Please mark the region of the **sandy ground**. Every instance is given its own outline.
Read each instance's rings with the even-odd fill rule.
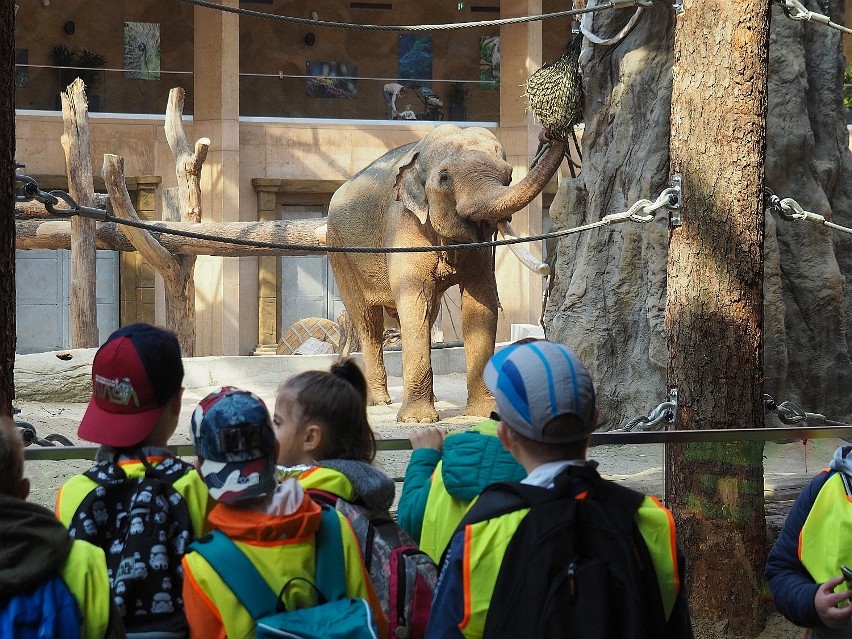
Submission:
[[[838,440],[819,439],[800,442],[767,443],[765,450],[765,485],[770,536],[779,528],[792,501],[809,477],[827,465],[835,448],[843,442]],[[662,444],[602,446],[591,449],[589,456],[599,461],[599,469],[604,476],[648,493],[662,496],[664,492],[663,473],[664,448]],[[17,401],[15,406],[22,411],[17,417],[32,424],[41,437],[55,432],[64,435],[78,445],[88,445],[77,437],[77,426],[85,409],[85,404],[57,403],[40,403]],[[26,471],[33,484],[31,500],[52,508],[59,488],[68,477],[89,467],[89,460],[66,460],[62,461],[27,461]],[[476,422],[477,418],[461,416],[466,396],[465,379],[463,373],[435,376],[436,407],[441,415],[441,425],[450,430],[462,429]],[[411,426],[397,423],[395,418],[401,396],[401,378],[390,377],[389,390],[394,403],[388,406],[370,407],[369,412],[371,424],[381,438],[406,438]],[[186,388],[178,429],[171,442],[175,444],[190,443],[189,432],[190,416],[197,402],[215,387]],[[776,614],[771,603],[767,603],[767,627],[756,639],[798,639],[803,632]],[[377,462],[390,477],[402,478],[411,451],[381,452]],[[233,384],[257,393],[271,410],[274,405],[275,389],[280,380],[252,381],[244,385],[237,379]],[[724,622],[696,628],[696,638],[701,639],[732,639]]]

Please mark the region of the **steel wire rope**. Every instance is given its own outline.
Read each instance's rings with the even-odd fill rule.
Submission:
[[[829,16],[811,11],[805,8],[803,4],[798,0],[779,0],[787,17],[795,21],[810,21],[820,23],[835,29],[844,33],[852,35],[852,30],[832,21]]]
[[[105,210],[78,205],[69,194],[61,190],[41,191],[33,178],[16,173],[15,180],[24,183],[16,196],[16,202],[36,200],[42,203],[50,214],[57,217],[79,215],[100,221],[129,226],[159,234],[164,234],[234,245],[300,252],[379,253],[402,253],[443,252],[451,250],[465,250],[530,242],[566,236],[612,224],[630,221],[645,223],[653,221],[656,211],[663,208],[671,210],[678,207],[678,190],[670,187],[663,190],[655,201],[640,199],[624,212],[607,215],[599,221],[580,226],[539,235],[488,241],[430,246],[396,247],[373,247],[361,246],[349,247],[312,244],[292,244],[230,238],[191,231],[165,228],[157,223],[128,220],[114,216]],[[69,208],[56,208],[60,201],[65,203]]]
[[[607,9],[635,6],[651,6],[654,0],[610,0],[599,6],[566,10],[539,15],[457,23],[422,25],[391,25],[357,24],[274,14],[236,7],[230,7],[206,0],[178,0],[183,2],[206,8],[264,19],[293,23],[307,26],[359,30],[415,32],[424,31],[434,31],[509,25],[584,14]]]

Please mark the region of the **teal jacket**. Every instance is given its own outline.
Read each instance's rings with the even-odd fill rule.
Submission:
[[[447,492],[453,497],[470,503],[490,484],[503,481],[518,482],[526,476],[525,470],[503,447],[496,435],[496,422],[489,419],[479,423],[467,431],[449,435],[445,438],[443,452],[427,448],[414,450],[407,468],[398,507],[398,523],[415,541],[420,542],[425,512],[434,473],[438,467]]]

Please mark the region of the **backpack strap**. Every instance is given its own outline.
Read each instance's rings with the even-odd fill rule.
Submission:
[[[344,557],[340,523],[336,509],[323,504],[322,509],[322,522],[316,533],[316,572],[317,588],[330,601],[347,598]]]
[[[228,536],[215,529],[203,538],[190,544],[190,549],[200,553],[217,573],[249,613],[254,620],[273,614],[278,608],[279,594],[272,590],[259,572],[245,554]],[[315,534],[316,546],[316,587],[329,601],[346,598],[345,567],[339,520],[335,509],[323,506],[322,511],[322,521]]]
[[[249,613],[254,620],[275,613],[278,597],[245,554],[228,536],[218,530],[214,530],[203,538],[192,543],[189,548],[199,553],[213,568]]]

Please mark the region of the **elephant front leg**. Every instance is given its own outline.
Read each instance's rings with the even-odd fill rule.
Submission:
[[[423,293],[413,299],[409,298],[407,303],[398,303],[402,343],[403,391],[402,405],[397,415],[397,421],[412,423],[430,423],[438,421],[438,414],[434,406],[433,383],[433,371],[431,365],[431,341],[430,330],[433,319],[432,306],[423,303]]]
[[[462,325],[464,340],[467,377],[468,400],[464,411],[464,415],[489,416],[495,409],[495,401],[493,396],[484,384],[483,375],[485,365],[494,352],[497,328],[497,310],[499,304],[494,276],[489,260],[485,273],[490,273],[490,278],[486,275],[470,280],[461,287],[462,299]]]

